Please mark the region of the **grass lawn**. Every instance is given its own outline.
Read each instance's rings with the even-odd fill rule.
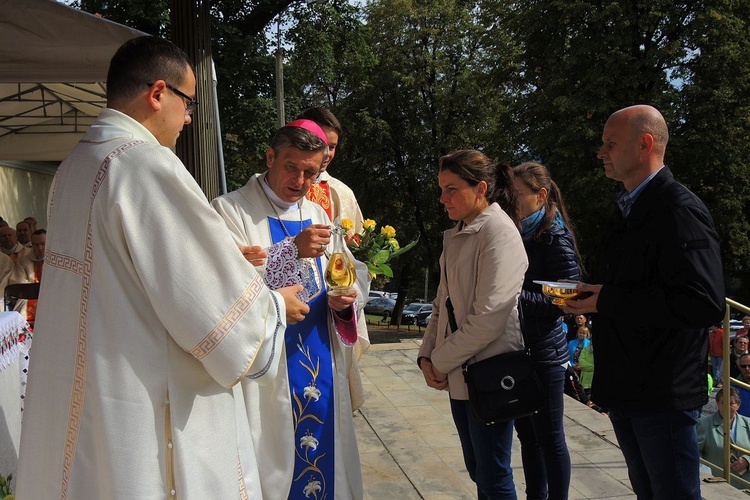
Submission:
[[[423,332],[425,328],[415,325],[402,325],[398,327],[390,325],[390,317],[387,321],[382,321],[382,315],[368,315],[364,315],[369,328],[391,330],[395,332],[399,331],[403,332],[414,333]]]

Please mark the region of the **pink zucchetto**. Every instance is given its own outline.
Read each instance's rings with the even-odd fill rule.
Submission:
[[[328,146],[328,141],[326,136],[324,132],[320,126],[315,122],[311,120],[305,119],[299,119],[293,121],[286,124],[285,127],[295,127],[304,129],[309,131],[313,133],[322,140],[325,145]]]

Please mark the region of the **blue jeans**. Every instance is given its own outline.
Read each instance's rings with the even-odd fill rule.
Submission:
[[[623,411],[610,408],[609,414],[614,430],[627,465],[630,481],[638,500],[662,499],[700,500],[699,452],[696,428],[699,410],[651,412],[647,411]]]
[[[536,364],[535,370],[545,392],[547,404],[536,414],[516,420],[515,427],[520,441],[524,475],[526,482],[526,499],[567,499],[571,477],[571,461],[565,439],[563,424],[565,368],[561,366],[546,366]]]
[[[712,374],[713,380],[715,385],[722,382],[722,374],[723,360],[723,356],[711,356]]]
[[[487,425],[475,419],[470,408],[468,400],[460,400],[450,399],[451,410],[460,440],[465,464],[471,478],[477,485],[478,500],[517,500],[510,464],[512,439],[513,422],[503,422]]]

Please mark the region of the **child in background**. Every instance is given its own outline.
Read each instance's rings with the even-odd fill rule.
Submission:
[[[591,388],[594,372],[594,362],[593,343],[591,342],[588,347],[583,348],[578,360],[578,362],[580,369],[580,380],[586,394],[590,397],[591,393]]]
[[[582,351],[589,346],[590,342],[588,338],[590,334],[589,329],[584,326],[579,328],[578,329],[576,339],[569,342],[568,345],[570,353],[570,363],[573,367],[576,373],[580,376],[579,357]]]

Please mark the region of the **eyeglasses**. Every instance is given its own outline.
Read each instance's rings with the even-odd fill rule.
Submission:
[[[750,368],[750,364],[742,364],[738,366],[741,368]]]
[[[198,101],[192,98],[183,92],[171,85],[165,82],[165,86],[173,92],[182,98],[186,100],[186,104],[185,115],[192,115],[197,107]],[[147,83],[147,86],[151,87],[155,83]]]

